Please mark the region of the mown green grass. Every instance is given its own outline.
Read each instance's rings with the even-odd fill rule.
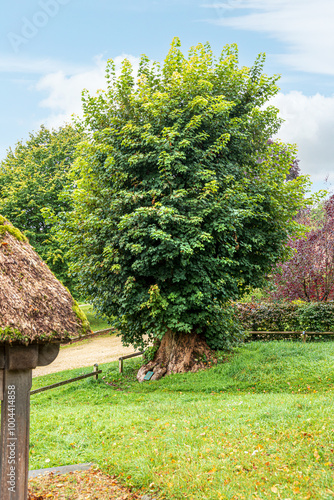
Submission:
[[[104,365],[105,380],[96,382],[90,379],[47,392],[32,396],[31,415],[31,450],[30,469],[84,462],[94,462],[107,472],[118,475],[128,484],[136,488],[154,492],[157,498],[202,500],[275,498],[288,499],[334,499],[334,414],[333,410],[334,366],[334,344],[273,342],[268,344],[258,342],[242,346],[216,367],[200,373],[174,375],[157,382],[138,384],[134,378],[140,362],[138,358],[125,362],[125,375],[118,375],[116,363]],[[91,370],[87,368],[33,379],[34,388]]]
[[[96,316],[91,305],[81,304],[80,303],[80,308],[85,314],[90,324],[92,331],[96,331],[106,329],[110,327],[110,325],[104,320]]]

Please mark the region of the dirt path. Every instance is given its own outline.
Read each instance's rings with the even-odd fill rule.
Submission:
[[[63,370],[83,367],[88,366],[92,366],[96,363],[100,364],[110,362],[116,360],[120,357],[135,352],[133,347],[123,347],[120,337],[112,336],[108,334],[89,339],[66,346],[60,348],[59,354],[55,361],[46,367],[39,367],[33,370],[33,377],[58,372]]]

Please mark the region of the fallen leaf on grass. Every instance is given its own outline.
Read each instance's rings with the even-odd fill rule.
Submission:
[[[208,474],[212,474],[216,471],[216,467],[212,467],[214,468],[209,471],[208,470]]]

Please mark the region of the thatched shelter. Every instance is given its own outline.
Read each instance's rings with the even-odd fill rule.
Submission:
[[[4,217],[0,216],[0,345],[4,343],[13,342],[27,345],[32,343],[65,342],[90,332],[89,323],[68,291],[56,278],[30,245],[24,235],[10,224]]]
[[[32,377],[32,369],[50,364],[58,355],[60,344],[85,335],[90,332],[89,323],[68,291],[56,278],[32,248],[24,235],[10,224],[4,217],[0,216],[0,389],[1,411],[0,466],[0,500],[26,500],[28,493],[30,396]]]

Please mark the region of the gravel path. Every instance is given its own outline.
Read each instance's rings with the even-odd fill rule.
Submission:
[[[85,340],[66,346],[61,347],[59,354],[55,361],[49,365],[44,367],[39,367],[33,370],[33,377],[58,372],[63,370],[72,369],[89,366],[92,366],[96,363],[100,364],[110,362],[116,360],[120,357],[135,352],[133,347],[124,347],[121,342],[121,338],[107,334]]]

